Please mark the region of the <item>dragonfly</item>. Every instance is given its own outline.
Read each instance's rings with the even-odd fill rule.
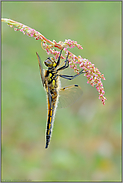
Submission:
[[[69,80],[71,80],[83,73],[85,73],[83,68],[79,73],[80,74],[73,75],[74,76],[68,75],[60,74],[60,70],[61,71],[69,67],[69,61],[68,59],[69,55],[69,51],[66,58],[64,62],[64,65],[60,67],[60,60],[62,52],[63,49],[61,49],[57,62],[54,57],[49,57],[44,61],[44,65],[48,68],[47,69],[43,69],[42,63],[39,55],[36,51],[36,53],[38,60],[41,78],[42,84],[46,92],[47,100],[47,118],[46,137],[46,144],[45,148],[48,148],[51,138],[51,137],[53,126],[56,110],[58,104],[59,98],[61,98],[63,95],[65,102],[67,99],[70,103],[71,101],[71,97],[70,97],[71,95],[73,99],[74,98],[74,94],[78,97],[77,92],[78,94],[82,93],[82,89],[77,85],[76,84],[64,87],[61,87],[60,77]]]

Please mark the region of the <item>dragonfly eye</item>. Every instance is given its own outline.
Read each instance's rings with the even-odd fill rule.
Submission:
[[[55,67],[56,65],[56,63],[53,57],[48,57],[44,62],[44,64],[48,67]]]
[[[49,58],[51,57],[47,58],[44,62],[44,64],[48,67],[52,67],[53,65],[53,63],[51,59]]]

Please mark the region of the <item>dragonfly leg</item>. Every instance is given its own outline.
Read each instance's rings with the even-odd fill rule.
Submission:
[[[61,75],[61,74],[57,76],[59,76],[65,79],[70,80],[71,80],[75,78],[81,74],[86,72],[83,72],[84,69],[83,69],[79,72],[80,73],[73,76],[65,75]]]
[[[62,48],[60,52],[60,55],[59,55],[57,63],[55,67],[57,67],[60,63],[60,59],[62,52],[64,48]]]
[[[57,70],[57,71],[62,70],[63,70],[69,67],[69,63],[68,59],[69,53],[68,53],[65,61],[65,65],[61,67],[58,69]]]

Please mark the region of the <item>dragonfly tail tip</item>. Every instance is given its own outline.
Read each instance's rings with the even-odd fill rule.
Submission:
[[[46,144],[45,149],[49,148],[48,147],[48,144]]]

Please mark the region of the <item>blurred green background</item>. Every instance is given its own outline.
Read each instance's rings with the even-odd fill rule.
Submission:
[[[103,73],[106,79],[103,83],[107,100],[104,107],[98,97],[98,93],[95,88],[87,84],[87,79],[82,75],[72,81],[68,81],[67,84],[79,84],[83,91],[83,97],[72,106],[64,109],[57,110],[51,142],[49,148],[45,150],[45,132],[47,113],[47,105],[45,92],[41,84],[38,63],[36,55],[36,50],[43,61],[47,58],[47,55],[40,45],[40,42],[19,32],[15,32],[13,28],[8,27],[6,23],[2,23],[2,180],[5,181],[99,181],[121,181],[121,2],[2,2],[2,17],[15,20],[31,27],[40,32],[47,38],[51,40],[62,41],[66,39],[75,40],[82,45],[84,49],[80,50],[75,48],[70,50],[75,54],[88,59]]]

